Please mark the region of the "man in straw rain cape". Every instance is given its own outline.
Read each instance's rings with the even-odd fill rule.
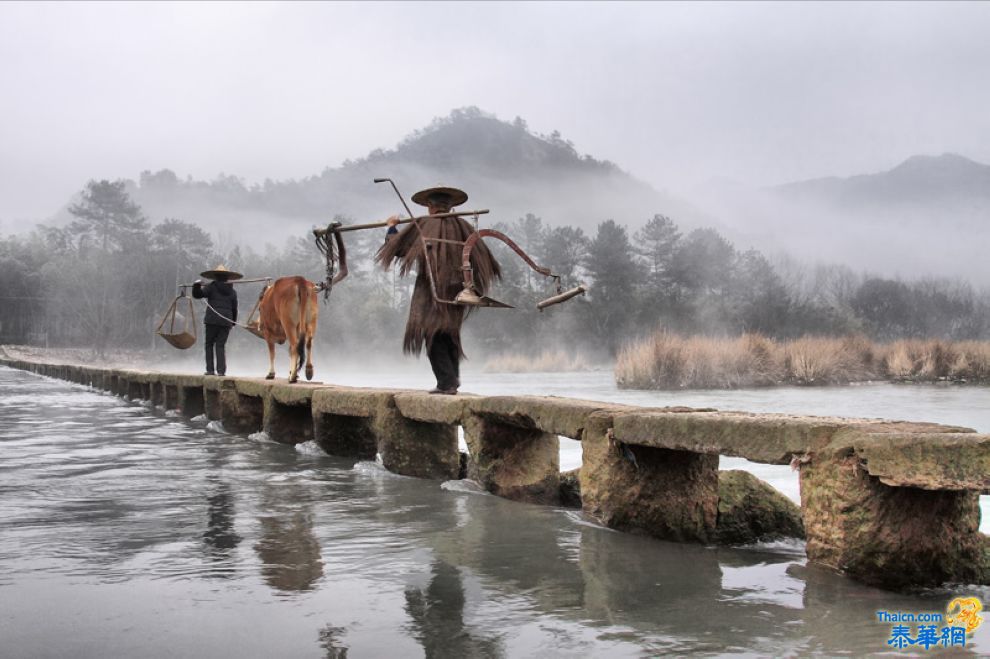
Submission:
[[[225,346],[230,330],[237,320],[237,295],[230,281],[242,278],[242,274],[229,270],[223,265],[219,265],[215,269],[202,272],[201,277],[214,280],[204,286],[201,280],[196,280],[192,288],[192,297],[206,299],[207,309],[204,320],[205,326],[205,345],[206,375],[225,375],[226,371]],[[214,347],[216,355],[216,370],[214,370]]]
[[[400,262],[400,275],[405,275],[415,266],[417,274],[405,331],[403,348],[406,353],[419,354],[424,344],[438,385],[429,393],[456,394],[459,387],[459,362],[464,355],[461,344],[460,330],[468,308],[436,301],[432,295],[427,267],[431,264],[438,298],[452,301],[463,288],[462,261],[463,242],[475,231],[472,225],[460,217],[426,218],[410,224],[400,231],[395,227],[399,217],[393,216],[389,220],[386,242],[378,252],[377,260],[386,269],[395,261]],[[427,208],[430,215],[445,213],[467,201],[467,193],[455,188],[435,187],[418,192],[412,196],[412,201]],[[495,278],[501,277],[499,265],[483,242],[479,241],[471,253],[471,264],[478,293],[484,296]],[[433,242],[427,239],[425,248],[431,252],[428,263],[419,230],[424,238],[457,242]]]

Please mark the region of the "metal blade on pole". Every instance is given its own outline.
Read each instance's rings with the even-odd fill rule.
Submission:
[[[458,293],[454,300],[455,304],[466,306],[497,308],[514,308],[513,306],[494,299],[487,296],[480,296],[472,289],[465,288]]]

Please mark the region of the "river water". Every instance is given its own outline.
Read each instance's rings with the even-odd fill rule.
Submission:
[[[396,476],[374,464],[325,456],[311,443],[290,447],[269,442],[263,435],[234,436],[202,418],[190,421],[76,385],[0,367],[0,657],[615,657],[695,654],[701,656],[936,654],[936,649],[895,650],[886,644],[892,624],[877,622],[876,611],[941,612],[957,594],[990,599],[990,589],[964,586],[909,594],[882,592],[805,563],[802,546],[794,542],[743,548],[709,548],[656,541],[598,528],[575,511],[515,503],[478,492],[467,482],[440,483]],[[480,393],[540,393],[642,404],[883,417],[958,423],[990,432],[986,389],[872,386],[846,388],[674,393],[616,391],[608,373],[467,376],[465,388]],[[341,384],[422,386],[421,377],[376,375],[336,377]],[[789,473],[723,459],[723,467],[749,467],[788,492]],[[990,653],[990,625],[983,625],[967,640],[966,653]],[[576,441],[562,447],[564,463],[581,459]]]

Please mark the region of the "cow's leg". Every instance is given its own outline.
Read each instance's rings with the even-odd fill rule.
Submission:
[[[299,337],[295,327],[290,326],[286,329],[286,333],[290,355],[290,364],[289,383],[294,383],[298,380],[299,362]]]
[[[308,333],[306,337],[306,347],[307,351],[306,368],[306,376],[307,380],[312,380],[314,375],[314,369],[312,361],[312,345],[313,339],[312,334]]]
[[[275,343],[271,341],[266,339],[266,342],[268,347],[270,362],[270,368],[268,374],[266,375],[266,379],[275,379]]]
[[[312,359],[312,349],[313,339],[316,330],[318,306],[314,295],[310,302],[309,317],[305,327],[306,350],[307,355],[306,364],[306,376],[307,380],[313,380],[314,370]]]

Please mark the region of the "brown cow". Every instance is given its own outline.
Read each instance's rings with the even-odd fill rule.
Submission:
[[[275,344],[289,343],[290,361],[289,383],[297,382],[299,369],[305,359],[307,380],[313,380],[312,343],[316,329],[318,314],[317,289],[314,283],[300,276],[279,278],[264,290],[261,297],[260,314],[257,327],[268,345],[270,361],[270,370],[265,379],[275,379]]]

